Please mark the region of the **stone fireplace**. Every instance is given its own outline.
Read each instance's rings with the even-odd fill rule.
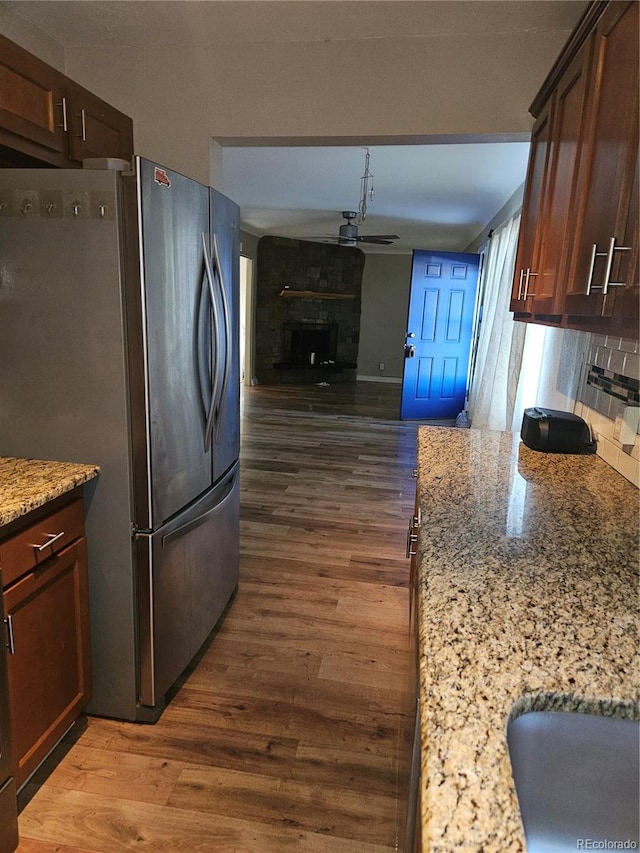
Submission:
[[[282,353],[285,364],[296,365],[318,365],[336,362],[338,327],[337,323],[291,322],[285,322],[283,330],[283,342]]]
[[[256,377],[261,384],[336,382],[356,378],[360,324],[361,288],[365,257],[361,249],[272,237],[262,237],[258,245],[256,323]]]

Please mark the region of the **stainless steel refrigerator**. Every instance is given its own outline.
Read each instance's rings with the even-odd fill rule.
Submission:
[[[223,195],[155,163],[137,157],[132,173],[109,170],[0,169],[0,455],[98,463],[102,473],[86,490],[86,508],[94,694],[88,712],[122,719],[154,721],[164,709],[166,693],[197,653],[223,613],[237,585],[239,554],[239,389],[238,338],[239,214],[237,206]]]

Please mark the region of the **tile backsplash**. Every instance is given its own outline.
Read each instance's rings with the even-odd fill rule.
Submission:
[[[610,465],[636,486],[640,488],[640,436],[636,428],[631,436],[624,424],[625,410],[629,407],[636,410],[640,405],[640,356],[638,342],[610,336],[592,335],[589,345],[574,412],[583,417],[594,433],[597,440],[597,453]]]

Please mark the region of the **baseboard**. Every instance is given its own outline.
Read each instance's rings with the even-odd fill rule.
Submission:
[[[370,376],[362,375],[357,374],[357,381],[390,383],[401,384],[403,379],[396,377]]]

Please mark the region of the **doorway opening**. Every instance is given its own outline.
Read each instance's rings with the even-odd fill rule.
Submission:
[[[253,285],[254,275],[254,259],[241,254],[240,259],[240,305],[239,328],[239,343],[240,385],[256,385],[254,363],[253,346],[254,308],[254,289]]]
[[[257,238],[268,234],[272,239],[309,240],[316,244],[334,239],[341,209],[357,204],[364,147],[372,146],[378,192],[361,229],[362,235],[395,232],[408,239],[408,244],[396,240],[392,246],[361,244],[367,256],[367,284],[362,301],[363,311],[356,358],[358,379],[401,383],[403,370],[402,341],[406,328],[406,300],[409,294],[409,277],[400,279],[401,262],[411,253],[410,247],[436,245],[444,251],[459,251],[470,243],[480,230],[524,180],[529,144],[529,133],[475,135],[452,135],[445,138],[424,135],[363,137],[218,137],[211,139],[211,181],[242,206],[242,227],[251,238],[247,240],[246,254],[255,257],[257,279]],[[446,198],[445,210],[432,210],[427,223],[441,223],[434,239],[424,224],[424,205],[415,213],[410,201],[415,188],[413,179],[410,191],[394,182],[393,188],[383,182],[387,161],[392,157],[403,163],[426,152],[431,162],[444,163],[459,155],[467,166],[473,157],[473,187],[478,183],[478,176],[491,175],[487,182],[490,192],[483,198],[491,213],[482,208],[467,216],[467,206],[471,203],[468,179],[462,192],[452,178],[462,182],[466,174],[461,168],[409,168],[410,175],[427,174],[448,180],[444,192],[423,193],[430,200]],[[270,290],[257,286],[256,305],[246,307],[260,315],[265,304],[271,304]],[[287,269],[273,286],[303,289],[308,285],[295,282]],[[393,201],[393,216],[403,209],[402,225],[384,219],[385,206]],[[248,346],[244,343],[244,384],[251,384],[255,374],[247,362]],[[246,315],[244,333],[250,336],[258,325]],[[258,362],[258,376],[264,358],[254,345],[254,357]],[[419,223],[419,235],[409,231]],[[317,199],[322,198],[322,209],[317,208]],[[297,179],[301,172],[307,182]],[[310,160],[312,168],[303,168]]]

